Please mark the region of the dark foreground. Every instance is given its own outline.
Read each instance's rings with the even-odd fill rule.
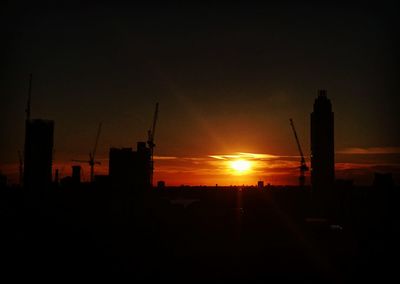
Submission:
[[[398,214],[398,187],[382,194],[371,188],[352,188],[342,194],[333,214],[327,218],[313,209],[308,191],[296,189],[247,190],[231,189],[174,189],[137,194],[130,194],[81,186],[76,188],[60,189],[39,193],[25,192],[15,189],[2,189],[0,203],[1,235],[1,278],[59,281],[67,279],[72,280],[116,279],[121,277],[148,282],[152,280],[192,283],[197,281],[220,282],[236,281],[265,282],[272,280],[320,283],[344,283],[364,280],[389,281],[399,281],[398,267],[400,232]]]

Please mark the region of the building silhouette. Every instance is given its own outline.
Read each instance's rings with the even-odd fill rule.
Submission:
[[[73,165],[75,166],[72,166],[72,182],[75,184],[79,184],[81,181],[81,166],[77,165]]]
[[[333,187],[335,177],[334,160],[334,114],[332,111],[332,106],[330,101],[327,97],[326,90],[318,90],[318,96],[315,100],[312,113],[311,114],[311,181],[313,189],[317,192],[326,191]]]
[[[52,166],[53,144],[54,121],[50,120],[36,119],[27,119],[25,125],[24,169],[24,187],[28,189],[37,189],[39,190],[47,188],[51,185],[52,177]]]
[[[373,187],[391,188],[394,186],[394,182],[393,178],[392,173],[381,173],[375,172],[374,174]]]
[[[59,184],[59,169],[55,169],[54,184],[57,185]]]
[[[165,181],[161,181],[163,180],[157,182],[157,188],[159,189],[163,189],[167,186],[166,185]]]
[[[151,166],[150,149],[147,147],[145,142],[137,142],[137,151],[133,151],[132,148],[110,148],[109,157],[109,175],[112,186],[123,187],[137,187],[142,189],[150,187],[151,183]]]
[[[0,188],[6,188],[7,184],[7,176],[3,174],[0,172]]]

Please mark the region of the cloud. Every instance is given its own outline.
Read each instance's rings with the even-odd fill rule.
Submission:
[[[293,156],[284,156],[256,153],[237,152],[232,154],[223,154],[199,156],[155,156],[155,180],[163,180],[170,184],[190,184],[194,185],[203,184],[254,184],[258,179],[274,184],[296,184],[299,171],[299,157]],[[337,178],[346,178],[353,179],[356,184],[370,185],[375,172],[392,172],[396,182],[400,181],[400,155],[381,155],[389,153],[396,153],[397,147],[378,147],[373,148],[347,148],[336,160],[335,166]],[[231,170],[231,161],[242,159],[252,162],[251,170],[246,175],[238,176]],[[8,177],[10,183],[18,183],[18,163],[0,165],[0,171]],[[70,175],[72,165],[77,164],[71,161],[64,161],[58,160],[53,163],[53,175],[56,168],[60,170],[60,177]],[[108,174],[108,158],[101,159],[101,165],[96,165],[95,170],[96,174]],[[88,163],[79,163],[82,167],[82,179],[88,181],[90,171]],[[307,177],[309,183],[309,173],[308,171]]]
[[[208,157],[220,160],[234,160],[238,159],[255,160],[264,160],[275,159],[279,158],[279,156],[268,154],[247,153],[244,152],[236,152],[235,154],[231,154],[213,155],[209,155]]]
[[[347,148],[337,151],[338,154],[400,154],[400,147],[369,147],[365,148]]]
[[[154,156],[153,159],[156,160],[174,160],[178,159],[178,157],[170,156]]]

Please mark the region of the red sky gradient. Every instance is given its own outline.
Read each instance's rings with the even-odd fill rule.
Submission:
[[[261,179],[265,184],[280,185],[297,185],[299,160],[299,156],[284,156],[256,153],[237,153],[213,154],[201,156],[155,156],[155,167],[154,182],[161,180],[165,181],[167,186],[192,185],[200,185],[213,186],[217,184],[222,186],[237,185],[254,185]],[[400,149],[396,147],[350,148],[336,152],[336,178],[353,179],[356,185],[372,185],[374,172],[391,172],[397,184],[400,180]],[[7,175],[10,184],[18,183],[18,164],[12,163],[1,165],[0,170]],[[59,169],[60,178],[71,175],[71,166],[78,164],[70,161],[56,160],[53,164],[53,170]],[[230,162],[239,159],[250,161],[251,169],[247,172],[240,174],[231,169]],[[108,174],[108,158],[98,159],[102,164],[95,167],[95,174]],[[89,166],[82,163],[82,180],[89,181]],[[307,183],[309,183],[309,173],[307,173]],[[311,166],[308,159],[307,164]]]
[[[391,172],[399,185],[400,151],[398,108],[400,104],[398,72],[398,34],[396,9],[390,5],[371,6],[347,5],[345,9],[339,5],[313,4],[257,3],[201,5],[190,6],[134,2],[68,6],[25,4],[22,10],[20,1],[10,1],[2,18],[5,36],[0,111],[0,171],[8,176],[11,184],[18,181],[18,151],[24,150],[25,116],[29,86],[29,73],[33,74],[31,106],[31,118],[51,119],[55,122],[53,169],[59,168],[61,177],[71,174],[72,159],[86,160],[93,148],[99,123],[104,122],[95,157],[103,163],[96,170],[96,174],[107,174],[109,147],[136,147],[136,141],[147,141],[147,132],[152,125],[155,103],[160,105],[155,138],[156,149],[155,180],[164,180],[167,185],[205,185],[256,184],[258,180],[273,184],[297,184],[299,160],[297,147],[289,122],[290,117],[294,120],[299,139],[309,166],[310,144],[310,116],[318,89],[325,89],[333,107],[335,125],[336,177],[354,179],[355,184],[371,185],[374,172]],[[229,161],[239,153],[259,153],[245,156],[253,162],[252,172],[238,176],[229,169]],[[83,165],[83,181],[89,178],[88,165]]]

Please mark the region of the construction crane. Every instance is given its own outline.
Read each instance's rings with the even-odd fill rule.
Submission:
[[[153,184],[153,177],[154,165],[154,161],[153,157],[155,144],[154,145],[154,141],[156,126],[158,115],[158,103],[156,103],[156,105],[153,119],[152,128],[148,130],[148,139],[147,143],[150,150],[150,186],[154,185]]]
[[[95,156],[97,148],[99,138],[101,130],[102,124],[100,121],[96,137],[94,146],[93,151],[89,153],[89,160],[71,160],[74,162],[84,163],[88,163],[90,167],[90,182],[93,183],[94,181],[94,168],[95,164],[101,165],[99,164],[102,164],[98,161],[95,161]]]
[[[299,185],[300,187],[304,187],[305,183],[305,172],[309,170],[308,166],[306,165],[303,153],[297,134],[294,124],[292,119],[289,119],[295,138],[300,155],[300,164],[299,171],[300,169],[299,181]]]

